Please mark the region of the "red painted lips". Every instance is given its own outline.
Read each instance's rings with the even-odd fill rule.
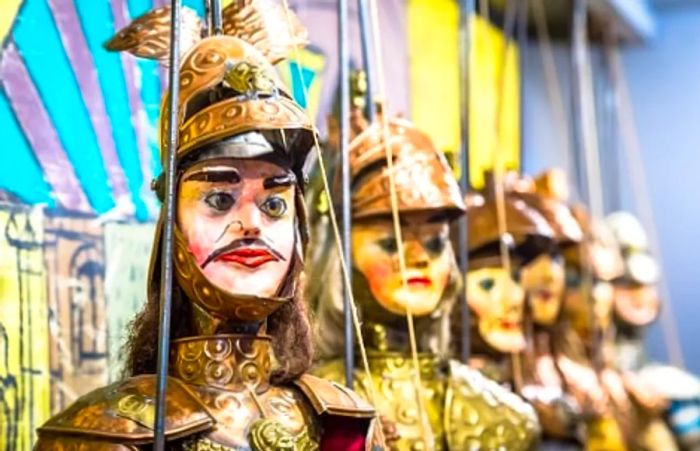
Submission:
[[[503,320],[501,321],[500,322],[501,326],[504,330],[513,331],[518,329],[521,327],[520,322],[516,321]]]
[[[267,250],[262,248],[242,247],[221,255],[216,259],[220,261],[236,263],[251,268],[256,268],[271,261],[279,261],[277,257]]]
[[[411,277],[407,280],[407,284],[410,286],[426,287],[431,285],[432,283],[431,279],[427,277]]]

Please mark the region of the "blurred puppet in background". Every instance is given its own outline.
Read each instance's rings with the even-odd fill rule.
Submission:
[[[369,126],[356,114],[354,125],[355,136],[350,145],[352,189],[352,278],[354,296],[362,319],[362,332],[369,364],[369,374],[363,371],[359,355],[354,371],[355,388],[370,399],[376,395],[376,406],[381,416],[389,448],[398,450],[429,449],[443,450],[498,449],[527,450],[536,447],[538,424],[532,408],[519,397],[472,369],[448,357],[450,313],[462,283],[449,236],[449,223],[463,214],[464,204],[457,184],[444,157],[434,146],[429,137],[406,120],[381,118]],[[343,381],[342,340],[342,291],[339,276],[339,259],[329,246],[326,252],[332,256],[326,265],[314,265],[314,279],[325,282],[315,290],[318,315],[320,362],[315,374],[338,381]],[[390,176],[394,182],[401,238],[397,238],[392,216]],[[406,319],[409,310],[414,319],[416,356],[411,355],[411,332]],[[392,169],[387,164],[387,145],[393,156]],[[405,274],[401,268],[401,251],[405,262]],[[418,378],[414,370],[415,360],[419,367]]]

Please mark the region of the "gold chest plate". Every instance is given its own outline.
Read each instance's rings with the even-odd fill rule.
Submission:
[[[370,356],[371,381],[377,392],[377,409],[381,417],[393,423],[400,438],[387,444],[390,450],[413,451],[428,449],[441,450],[496,449],[521,450],[531,449],[539,434],[539,427],[534,409],[520,398],[499,385],[485,378],[477,371],[455,362],[441,362],[433,356],[420,357],[421,375],[421,392],[426,415],[431,430],[426,432],[428,439],[423,438],[423,431],[411,375],[411,362],[408,357],[391,353],[383,353]],[[344,377],[342,360],[335,360],[325,363],[314,371],[316,375],[333,380],[342,381]],[[355,391],[368,397],[370,380],[363,371],[355,370]]]
[[[319,430],[316,423],[316,417],[311,408],[298,390],[292,388],[272,386],[263,393],[254,394],[248,390],[232,391],[200,386],[190,386],[193,392],[209,410],[216,421],[216,427],[205,434],[185,442],[183,447],[187,450],[246,450],[250,449],[258,451],[279,450],[311,450],[318,449]]]

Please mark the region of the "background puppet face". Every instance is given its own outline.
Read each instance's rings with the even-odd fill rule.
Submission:
[[[406,283],[404,287],[399,265],[398,247],[394,234],[394,229],[391,220],[381,220],[353,224],[352,243],[353,264],[366,278],[372,295],[382,307],[395,314],[404,315],[410,306],[412,314],[419,316],[432,313],[439,303],[447,286],[454,263],[454,257],[449,247],[448,228],[447,222],[429,222],[425,215],[412,214],[402,216],[402,234],[406,268]]]
[[[542,325],[550,325],[554,323],[560,311],[565,287],[565,274],[563,260],[544,252],[521,269],[521,284],[526,293],[532,311],[534,323]]]
[[[503,267],[485,267],[469,271],[467,275],[467,295],[469,307],[475,314],[479,332],[488,345],[500,352],[507,353],[519,352],[524,349],[525,343],[523,332],[523,324],[524,290]]]
[[[565,299],[565,307],[567,316],[573,328],[581,337],[586,338],[596,329],[603,330],[607,329],[611,323],[614,291],[611,283],[591,277],[591,281],[587,284],[581,275],[578,267],[567,265],[566,272],[567,285]]]
[[[614,283],[614,307],[617,317],[626,322],[634,326],[644,326],[648,325],[655,320],[659,312],[660,302],[657,287],[654,285],[649,285],[634,283]]]
[[[226,158],[198,163],[186,170],[180,179],[177,218],[179,226],[187,241],[190,252],[208,280],[219,288],[233,294],[272,296],[277,293],[288,272],[295,247],[295,179],[292,173],[272,163],[260,160]]]

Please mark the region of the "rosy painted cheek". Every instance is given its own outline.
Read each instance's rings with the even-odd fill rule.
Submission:
[[[393,271],[390,265],[383,262],[367,265],[365,276],[369,282],[370,288],[374,294],[389,288],[387,283],[389,278]]]
[[[488,304],[487,294],[479,293],[478,294],[470,296],[469,304],[478,316],[483,316],[488,313],[486,307]]]
[[[200,264],[207,258],[211,251],[210,247],[208,244],[207,232],[201,231],[199,232],[192,232],[186,236],[188,244],[188,248],[194,257],[196,261]]]
[[[205,252],[201,246],[197,243],[193,243],[188,243],[188,248],[189,250],[195,258],[199,265],[206,257]]]

